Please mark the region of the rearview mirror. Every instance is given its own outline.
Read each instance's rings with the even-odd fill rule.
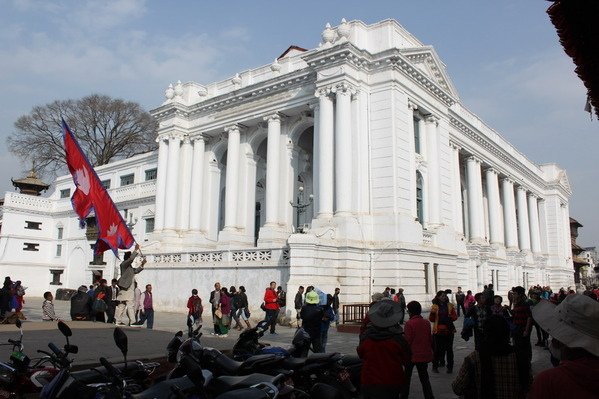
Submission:
[[[117,327],[114,331],[113,336],[115,343],[125,357],[126,357],[128,350],[128,339],[127,335],[123,332],[123,330]]]
[[[16,327],[20,329],[22,327],[22,323],[20,319],[17,319],[15,323]]]
[[[58,328],[65,337],[69,337],[72,336],[72,332],[69,326],[63,322],[59,320],[58,324]]]
[[[72,345],[68,344],[64,346],[64,349],[66,353],[77,354],[78,352],[78,346],[74,345]]]

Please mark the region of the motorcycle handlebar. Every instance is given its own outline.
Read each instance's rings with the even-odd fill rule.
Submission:
[[[115,378],[120,379],[118,372],[114,366],[106,359],[106,358],[102,357],[98,360],[100,360],[100,362],[105,368],[110,375]]]
[[[48,346],[52,351],[53,352],[59,357],[63,357],[63,353],[62,352],[56,345],[51,342],[48,345]]]
[[[12,339],[8,339],[8,342],[13,345],[18,346],[20,346],[21,342],[22,341],[18,340],[17,341]]]

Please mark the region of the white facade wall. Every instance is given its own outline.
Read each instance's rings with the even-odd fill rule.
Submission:
[[[98,168],[116,184],[123,174],[135,173],[137,182],[147,167],[158,167],[158,179],[150,189],[141,183],[113,191],[119,209],[128,209],[138,218],[154,214],[160,222],[151,235],[142,235],[150,261],[140,279],[154,284],[158,309],[180,309],[194,286],[206,295],[216,280],[225,285],[245,285],[254,307],[259,305],[263,289],[272,279],[286,287],[291,296],[300,285],[315,285],[327,291],[341,286],[343,302],[368,302],[371,294],[387,287],[403,286],[407,297],[428,303],[436,290],[460,286],[475,291],[492,281],[503,294],[517,284],[548,283],[555,287],[572,284],[572,260],[569,246],[568,201],[571,191],[565,172],[553,164],[537,166],[464,106],[433,47],[422,44],[395,21],[387,20],[370,26],[356,20],[323,30],[321,46],[308,51],[291,50],[275,63],[239,73],[230,79],[206,85],[191,82],[170,87],[165,91],[166,101],[152,112],[159,122],[158,140],[162,147],[160,159],[154,154]],[[74,244],[61,262],[51,259],[49,250],[34,256],[40,270],[56,263],[68,269],[69,285],[76,287],[87,264],[70,266],[65,258],[87,246],[66,207],[47,213],[48,223],[67,223]],[[516,205],[504,202],[519,191],[523,193],[519,207],[530,213],[531,228],[521,230],[536,245],[519,247],[517,237],[511,248],[506,240],[516,232]],[[297,219],[290,201],[296,201],[301,186],[315,198],[304,216],[311,228],[304,234],[293,234]],[[416,172],[423,177],[422,220],[418,220]],[[53,207],[66,202],[56,198],[59,188],[71,184],[67,176],[58,180],[56,193],[49,199]],[[415,153],[414,117],[418,119],[420,154]],[[0,264],[9,264],[15,257],[2,258]],[[15,213],[26,212],[24,208],[11,206]],[[201,181],[200,191],[189,181]],[[0,246],[7,243],[4,230]],[[8,252],[18,254],[12,243]]]

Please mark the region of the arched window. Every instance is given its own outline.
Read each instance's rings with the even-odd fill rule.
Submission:
[[[424,210],[423,197],[423,179],[421,174],[418,170],[416,173],[416,208],[418,221],[423,224],[424,220],[424,215],[423,208]]]

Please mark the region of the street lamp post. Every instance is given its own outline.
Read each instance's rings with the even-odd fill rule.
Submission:
[[[290,202],[291,206],[296,209],[296,224],[297,222],[296,230],[300,233],[304,233],[304,229],[301,226],[300,219],[300,215],[305,212],[306,208],[312,204],[313,200],[313,196],[311,193],[309,196],[308,201],[304,202],[304,189],[301,185],[298,189],[297,203]]]

